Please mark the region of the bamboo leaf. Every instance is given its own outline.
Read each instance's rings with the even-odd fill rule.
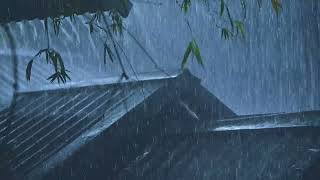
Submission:
[[[29,62],[26,69],[26,78],[29,82],[31,80],[31,76],[33,61],[43,53],[46,52],[47,49],[41,49],[43,50],[39,50],[36,54]]]
[[[65,83],[66,83],[66,78],[63,74],[59,73],[59,76],[62,82]]]
[[[237,33],[240,33],[243,39],[245,36],[244,26],[243,22],[236,20],[238,21],[234,21],[235,27],[237,31]]]
[[[27,66],[26,71],[26,78],[29,82],[31,80],[31,76],[33,61],[35,60],[30,60]]]
[[[111,26],[113,31],[113,33],[122,35],[123,33],[123,23],[121,15],[117,12],[119,11],[113,11],[115,10],[111,11],[110,10],[110,14],[112,22]]]
[[[57,73],[52,74],[49,78],[48,76],[47,80],[50,80],[51,83],[53,83],[57,77]]]
[[[272,6],[277,15],[279,14],[281,7],[280,0],[271,0],[272,4]]]
[[[71,80],[70,76],[66,73],[68,71],[64,72],[64,75],[68,80],[72,81]]]
[[[225,7],[225,3],[224,0],[220,0],[220,16],[223,16],[224,11]]]
[[[193,45],[193,41],[189,42],[186,50],[184,54],[183,61],[182,59],[181,65],[181,69],[184,69],[186,65],[191,52],[192,52]]]
[[[187,13],[191,5],[191,0],[183,0],[181,7],[181,8],[184,13]]]
[[[199,64],[203,67],[204,67],[203,61],[201,55],[200,50],[195,40],[193,40],[192,43],[192,52],[194,56],[195,56],[198,63]]]
[[[221,37],[225,39],[226,40],[228,40],[230,37],[230,31],[226,28],[222,28],[221,31]]]

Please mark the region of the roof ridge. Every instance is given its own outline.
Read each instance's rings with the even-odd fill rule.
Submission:
[[[23,90],[18,92],[19,94],[22,93],[29,93],[45,91],[60,90],[79,88],[94,86],[114,85],[119,84],[126,84],[136,82],[142,82],[149,81],[162,80],[173,79],[178,77],[188,70],[172,70],[174,71],[167,72],[165,73],[161,71],[146,72],[137,74],[132,76],[130,76],[128,80],[124,79],[123,78],[122,80],[120,76],[115,76],[103,78],[98,78],[94,79],[75,82],[66,82],[68,83],[62,85],[60,84],[56,84],[46,85],[40,88],[31,90]]]

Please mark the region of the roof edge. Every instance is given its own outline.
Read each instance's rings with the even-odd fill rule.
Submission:
[[[105,11],[115,10],[119,12],[123,17],[127,17],[132,8],[133,4],[128,0],[121,0],[123,1],[115,0],[62,0],[58,1],[54,0],[7,0],[3,1],[0,7],[0,23],[4,23],[17,22],[25,20],[44,19],[49,17],[53,17],[62,16],[69,17],[74,14],[81,15],[88,12],[91,13],[98,11],[98,10]]]
[[[35,93],[46,91],[61,91],[70,89],[74,89],[90,87],[112,86],[119,85],[129,85],[133,83],[141,83],[159,81],[168,81],[173,80],[176,82],[172,82],[177,86],[185,84],[188,84],[188,82],[194,82],[200,84],[201,80],[195,76],[187,69],[179,70],[175,70],[163,72],[164,71],[147,72],[130,76],[128,80],[123,79],[119,76],[115,76],[111,77],[95,79],[88,81],[72,82],[68,82],[62,85],[58,84],[46,85],[39,89],[27,90],[18,91],[18,94]]]
[[[125,108],[120,105],[113,108],[118,112],[113,114],[109,112],[105,112],[102,120],[97,123],[90,128],[85,131],[70,143],[63,148],[55,154],[46,160],[42,162],[38,165],[26,175],[26,180],[38,180],[44,178],[47,173],[51,170],[58,167],[59,163],[63,162],[62,163],[79,151],[85,146],[94,141],[94,140],[117,122],[125,118],[126,114],[132,112],[140,105],[146,100],[145,98],[153,94],[156,90],[151,88],[142,96],[138,95],[134,95],[132,98],[136,99],[138,101],[129,101],[125,104]]]
[[[286,128],[309,127],[315,127],[320,128],[320,111],[306,111],[302,112],[290,113],[285,113],[260,115],[249,117],[242,117],[220,120],[207,124],[205,128],[199,131],[213,132],[224,131],[249,130],[275,129],[278,128]]]

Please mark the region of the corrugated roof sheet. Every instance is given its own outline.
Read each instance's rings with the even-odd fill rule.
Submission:
[[[16,156],[12,163],[14,169],[18,172],[28,172],[40,163],[54,154],[98,122],[105,119],[117,113],[120,105],[130,109],[138,102],[137,98],[141,101],[146,98],[162,85],[161,82],[154,83],[150,81],[145,83],[138,82],[134,83],[113,84],[79,87],[68,89],[53,90],[32,92],[27,92],[18,94],[16,107],[11,115],[7,110],[0,112],[0,132],[5,131],[6,123],[9,118],[12,122],[12,127],[8,136],[7,134],[7,139],[11,145],[13,145]],[[129,102],[134,100],[134,104]],[[114,122],[109,122],[110,125]]]
[[[48,172],[76,156],[78,152],[89,147],[89,142],[95,143],[100,141],[93,141],[105,133],[117,134],[129,138],[127,144],[122,141],[118,143],[119,147],[126,146],[131,143],[129,139],[136,133],[141,133],[147,136],[153,133],[161,135],[164,127],[169,134],[173,133],[194,132],[195,124],[204,124],[203,120],[233,117],[237,116],[217,98],[200,85],[200,80],[187,71],[182,72],[170,72],[169,76],[162,73],[148,73],[136,76],[131,79],[119,82],[119,78],[112,78],[96,80],[92,82],[71,83],[61,88],[52,86],[48,89],[29,92],[19,92],[15,108],[11,114],[6,110],[0,112],[0,133],[5,131],[7,119],[12,121],[12,127],[6,139],[14,148],[15,157],[11,163],[16,173],[24,175],[30,179],[40,179]],[[117,136],[109,138],[108,144],[113,142],[118,141]],[[119,157],[115,157],[114,162],[118,162]],[[118,121],[125,116],[124,121]],[[147,110],[148,117],[144,117]]]
[[[54,17],[60,15],[69,16],[73,13],[78,14],[83,14],[87,12],[95,12],[98,10],[106,11],[115,9],[124,17],[128,16],[130,10],[132,6],[131,2],[128,0],[2,0],[0,8],[0,22],[5,23],[13,21],[30,20],[38,18],[39,19],[43,19],[47,17]]]
[[[134,161],[123,168],[116,179],[127,180],[174,180],[178,179],[189,180],[228,180],[232,179],[243,180],[253,179],[276,180],[299,180],[304,179],[305,174],[308,169],[314,162],[320,158],[319,147],[320,135],[319,128],[301,127],[299,128],[292,128],[252,130],[214,132],[207,134],[197,134],[172,136],[156,141],[145,148],[145,149]]]

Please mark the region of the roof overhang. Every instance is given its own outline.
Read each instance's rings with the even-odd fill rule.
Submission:
[[[0,13],[0,23],[7,23],[13,21],[17,21],[37,19],[43,19],[48,17],[65,16],[69,16],[73,14],[80,15],[89,12],[95,12],[99,10],[103,11],[116,10],[124,17],[127,17],[132,7],[132,3],[128,0],[1,0]]]
[[[305,127],[316,128],[320,128],[320,111],[306,111],[304,112],[288,113],[270,114],[253,116],[245,117],[238,117],[229,119],[225,119],[216,121],[208,121],[209,123],[204,127],[198,129],[199,132],[205,132],[212,133],[222,131],[231,131],[252,130],[275,129],[301,128],[307,128]]]

